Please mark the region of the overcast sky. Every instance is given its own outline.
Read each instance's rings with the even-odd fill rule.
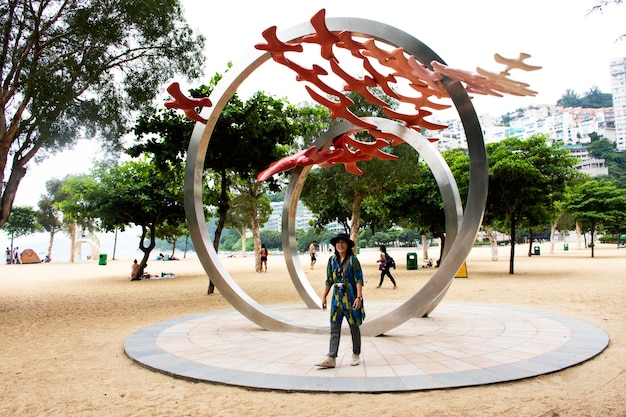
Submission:
[[[302,2],[290,0],[268,0],[253,2],[246,0],[231,0],[220,2],[210,2],[202,0],[182,0],[187,20],[192,27],[206,36],[206,80],[217,72],[223,73],[228,61],[236,62],[253,50],[254,45],[263,41],[261,32],[271,26],[277,26],[279,31],[310,20],[320,9],[326,9],[326,17],[355,17],[379,21],[408,32],[431,48],[451,67],[474,71],[478,67],[494,71],[503,69],[493,59],[494,52],[509,57],[516,57],[521,51],[533,55],[527,62],[544,68],[534,72],[515,72],[512,78],[529,83],[531,89],[538,92],[537,97],[477,97],[473,102],[478,114],[489,113],[495,116],[523,107],[536,104],[554,104],[568,88],[582,95],[594,85],[610,94],[609,64],[612,59],[626,57],[626,41],[617,41],[621,34],[626,34],[626,6],[608,5],[603,12],[587,13],[597,1],[577,0],[528,0],[524,1],[482,0],[395,1],[343,0]],[[85,141],[72,152],[65,152],[39,165],[32,165],[17,194],[16,205],[34,205],[45,190],[45,182],[49,178],[87,172],[98,155],[98,146]],[[307,98],[303,86],[291,81],[264,76],[251,79],[250,90],[263,90],[296,103]]]

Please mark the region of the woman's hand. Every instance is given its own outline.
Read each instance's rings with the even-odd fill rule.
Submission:
[[[361,302],[362,297],[357,297],[354,301],[352,307],[353,309],[357,309],[360,308]]]

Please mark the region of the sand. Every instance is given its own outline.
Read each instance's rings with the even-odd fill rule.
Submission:
[[[131,361],[123,351],[124,340],[134,331],[158,322],[207,311],[231,308],[219,293],[207,296],[207,280],[198,259],[149,263],[150,273],[173,272],[177,278],[129,282],[131,260],[109,260],[107,265],[98,265],[98,261],[25,265],[0,265],[0,344],[1,416],[333,416],[337,415],[384,416],[626,416],[626,250],[600,244],[593,259],[588,249],[563,250],[562,244],[552,255],[544,244],[541,256],[526,257],[527,247],[518,247],[515,275],[508,275],[508,248],[500,249],[500,261],[492,262],[488,248],[473,248],[467,263],[469,279],[456,279],[444,300],[522,306],[569,315],[601,327],[611,337],[609,347],[593,359],[567,370],[518,381],[477,387],[392,394],[315,394],[250,390],[245,388],[180,380],[144,368]],[[299,299],[289,280],[282,256],[269,256],[269,274],[254,273],[253,258],[223,259],[225,267],[250,295],[264,305],[299,303]],[[393,291],[388,280],[381,289],[377,289],[376,251],[364,249],[359,256],[366,273],[365,299],[372,300],[405,300],[433,274],[433,269],[406,270],[404,252],[390,250],[399,263],[395,275],[400,289]],[[323,260],[314,271],[305,271],[314,287],[322,290],[324,277]]]

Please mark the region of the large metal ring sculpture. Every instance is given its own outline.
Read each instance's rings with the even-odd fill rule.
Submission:
[[[461,211],[457,188],[446,164],[434,155],[428,156],[428,163],[436,178],[445,203],[448,250],[439,268],[423,288],[408,300],[384,316],[365,322],[360,329],[365,336],[376,336],[398,326],[411,318],[425,316],[438,305],[470,251],[482,220],[487,192],[487,164],[485,147],[479,121],[465,89],[460,82],[444,76],[441,82],[458,111],[466,133],[470,158],[470,184],[464,216]],[[267,330],[322,333],[326,333],[328,328],[298,323],[277,315],[260,305],[241,289],[220,262],[209,238],[202,202],[203,168],[207,148],[214,128],[223,108],[241,83],[262,64],[271,58],[270,52],[254,51],[248,58],[232,67],[218,84],[210,97],[213,106],[202,111],[201,116],[206,119],[206,125],[197,122],[189,146],[185,177],[185,204],[190,233],[200,260],[209,277],[228,302],[254,323]],[[334,33],[346,31],[354,35],[381,41],[389,45],[402,48],[408,54],[425,63],[444,61],[425,45],[407,33],[379,22],[354,18],[328,18],[325,22],[329,31]],[[311,308],[319,308],[320,300],[306,279],[297,258],[294,218],[297,201],[308,168],[297,168],[290,184],[283,217],[283,245],[287,248],[285,257],[292,280],[304,302]],[[424,155],[429,153],[420,134],[398,123],[385,119],[371,119],[372,123],[396,134]],[[306,22],[279,33],[278,38],[291,42],[315,33],[315,28]],[[354,130],[355,126],[348,124],[341,125],[317,142],[318,147],[323,147],[341,131]]]

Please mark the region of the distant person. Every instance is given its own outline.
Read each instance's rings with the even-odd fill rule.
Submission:
[[[261,244],[260,257],[260,272],[267,272],[267,264],[268,252],[266,247],[265,244]],[[263,271],[264,266],[265,267],[265,271]]]
[[[137,259],[134,259],[133,263],[131,267],[131,273],[130,278],[132,279],[134,278],[139,267],[139,265]]]
[[[163,253],[159,253],[159,254],[156,259],[160,261],[165,259],[165,255],[164,257]]]
[[[7,264],[11,264],[12,262],[12,253],[10,248],[8,246],[6,249],[6,262]]]
[[[313,240],[309,247],[309,253],[311,262],[310,263],[310,268],[313,269],[317,259],[316,254],[316,249],[317,241],[315,240]]]
[[[394,286],[393,289],[397,289],[397,286],[395,280],[391,274],[390,269],[392,266],[395,267],[395,262],[391,256],[387,254],[386,245],[380,245],[379,249],[380,251],[380,259],[376,262],[380,262],[379,268],[381,272],[379,285],[375,288],[381,288],[384,280],[385,275],[387,275],[391,281]]]
[[[17,246],[14,251],[13,263],[16,264],[22,264],[21,256],[19,252],[19,248]]]

